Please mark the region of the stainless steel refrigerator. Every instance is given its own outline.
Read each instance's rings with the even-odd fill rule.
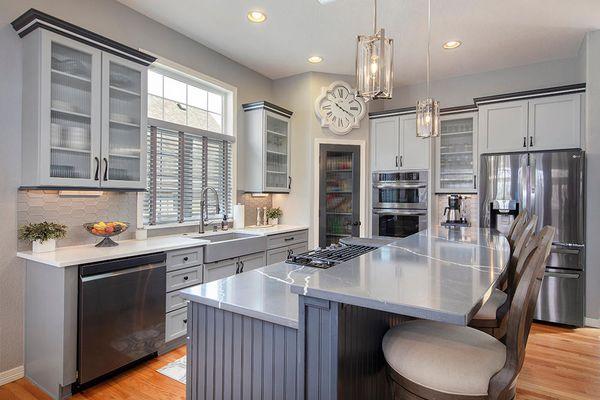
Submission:
[[[480,175],[480,226],[485,227],[493,227],[505,233],[515,216],[523,209],[539,216],[537,231],[547,224],[557,228],[534,318],[540,320],[578,326],[584,325],[585,305],[585,154],[582,150],[559,150],[553,151],[501,154],[481,154]]]

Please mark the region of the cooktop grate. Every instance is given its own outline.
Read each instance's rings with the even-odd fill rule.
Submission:
[[[336,264],[344,262],[360,256],[369,252],[377,249],[377,247],[362,245],[340,245],[342,246],[330,247],[323,249],[318,249],[303,253],[291,256],[286,262],[296,264],[326,268],[330,267]]]

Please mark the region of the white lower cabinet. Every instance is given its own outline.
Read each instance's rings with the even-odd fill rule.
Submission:
[[[204,283],[210,282],[230,276],[235,275],[238,271],[239,265],[238,258],[233,258],[225,260],[210,263],[206,263],[204,266]]]
[[[247,272],[259,268],[263,267],[267,265],[266,260],[266,256],[265,252],[258,252],[260,253],[251,254],[243,257],[239,257],[239,261],[240,273]]]
[[[187,307],[185,307],[180,309],[166,314],[165,341],[166,342],[179,338],[187,333]]]

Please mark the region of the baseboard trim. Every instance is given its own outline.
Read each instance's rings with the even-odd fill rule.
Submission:
[[[585,321],[585,326],[590,327],[596,328],[600,328],[600,319],[587,318],[586,316]]]
[[[6,371],[0,372],[0,386],[7,384],[16,380],[24,377],[24,368],[23,366],[19,366],[12,369]]]

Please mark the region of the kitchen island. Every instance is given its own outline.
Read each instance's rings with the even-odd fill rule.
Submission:
[[[416,317],[461,325],[466,325],[489,296],[508,263],[510,251],[508,241],[502,236],[489,230],[473,228],[449,229],[436,227],[393,242],[349,261],[324,269],[279,263],[228,278],[184,290],[181,295],[192,303],[188,310],[188,399],[204,399],[216,397],[285,399],[389,398],[385,376],[381,340],[386,331],[391,327]]]

